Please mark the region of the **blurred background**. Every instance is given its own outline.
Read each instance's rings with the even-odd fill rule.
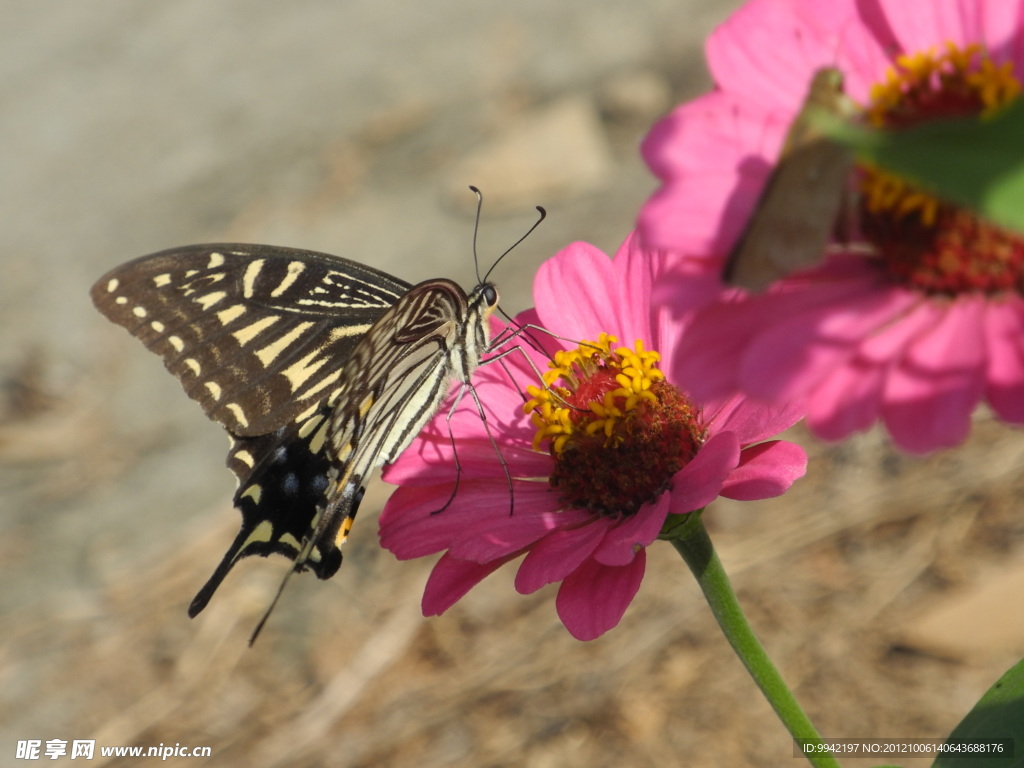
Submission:
[[[791,742],[717,630],[689,573],[669,546],[653,546],[644,588],[618,628],[586,645],[573,640],[556,620],[552,588],[525,598],[514,593],[511,569],[493,576],[442,618],[423,619],[418,602],[431,562],[399,563],[377,546],[374,519],[389,490],[379,482],[368,491],[340,573],[328,582],[296,577],[254,649],[245,643],[288,566],[284,558],[243,560],[197,620],[185,611],[238,529],[224,436],[181,391],[158,359],[92,309],[87,289],[109,267],[173,245],[224,240],[263,242],[345,254],[413,282],[441,275],[472,285],[473,183],[485,192],[479,249],[484,268],[535,221],[534,205],[546,206],[549,218],[494,273],[510,314],[529,306],[531,277],[539,263],[573,240],[588,240],[613,254],[654,185],[636,145],[657,116],[708,87],[702,39],[738,3],[691,0],[484,3],[454,0],[427,3],[201,0],[48,4],[8,0],[0,40],[0,534],[0,764],[13,764],[19,739],[95,739],[98,745],[210,745],[217,766],[775,766],[793,760]],[[901,457],[875,432],[832,448],[803,439],[813,458],[808,476],[784,499],[748,504],[718,503],[704,516],[756,630],[823,734],[832,737],[941,737],[1024,649],[1024,626],[1004,605],[1024,590],[1021,436],[981,415],[967,446],[923,461]],[[100,759],[89,764],[134,765],[145,761]]]

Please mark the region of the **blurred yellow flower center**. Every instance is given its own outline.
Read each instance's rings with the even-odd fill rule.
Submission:
[[[861,185],[864,235],[879,250],[890,274],[897,281],[934,294],[953,295],[971,290],[987,293],[1021,289],[1024,243],[1021,238],[952,204],[942,202],[899,177],[874,167],[862,168]],[[866,114],[869,121],[878,127],[901,128],[937,119],[975,115],[985,119],[1018,98],[1021,88],[1010,61],[997,65],[978,44],[959,47],[949,43],[943,51],[932,50],[900,56],[883,81],[872,88]]]
[[[632,348],[621,346],[614,348],[617,338],[603,333],[597,341],[583,341],[577,349],[559,352],[543,376],[545,387],[528,386],[529,401],[523,407],[537,429],[532,445],[539,451],[546,445],[556,462],[549,482],[560,490],[567,504],[613,515],[631,514],[666,489],[671,478],[693,456],[704,438],[697,408],[658,370],[659,352],[645,350],[642,340],[637,340]]]

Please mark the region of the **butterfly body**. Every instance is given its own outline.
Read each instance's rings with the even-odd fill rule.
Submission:
[[[843,89],[843,75],[837,68],[823,67],[815,72],[802,108],[788,130],[777,165],[770,175],[744,231],[729,255],[724,276],[727,282],[757,291],[790,272],[810,266],[821,260],[845,204],[850,202],[850,174],[854,160],[852,151],[827,137],[815,128],[813,117],[820,112],[852,120],[859,110]]]
[[[112,270],[94,285],[91,296],[98,309],[162,357],[167,368],[212,419],[224,426],[232,440],[227,462],[239,481],[234,501],[243,518],[240,531],[216,570],[189,606],[192,617],[202,610],[233,565],[242,557],[280,553],[294,560],[294,570],[312,570],[319,578],[330,578],[341,564],[341,549],[358,509],[369,472],[400,455],[439,408],[454,381],[468,382],[488,344],[487,319],[499,300],[494,286],[484,281],[469,294],[451,280],[435,279],[412,286],[383,272],[343,258],[294,249],[236,244],[211,244],[173,249],[131,261]]]

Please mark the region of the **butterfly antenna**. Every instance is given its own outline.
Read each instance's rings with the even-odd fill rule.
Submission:
[[[529,229],[497,258],[482,280],[486,281],[491,273],[500,262],[506,256],[528,237],[541,223],[546,217],[547,213],[545,208],[539,205],[535,207],[539,214],[539,217]]]
[[[472,250],[474,261],[474,266],[478,283],[482,283],[479,271],[479,261],[477,247],[478,235],[481,217],[482,207],[482,193],[475,185],[469,185],[469,189],[477,196],[477,203],[474,226],[472,241]]]

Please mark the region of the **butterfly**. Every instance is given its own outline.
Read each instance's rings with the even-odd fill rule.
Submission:
[[[745,230],[729,255],[724,276],[729,283],[757,291],[790,272],[807,267],[821,260],[844,204],[850,204],[849,178],[854,159],[852,151],[827,137],[815,127],[814,116],[823,112],[851,121],[858,113],[857,105],[844,93],[842,72],[832,67],[822,67],[815,72],[802,107],[787,132],[778,162],[768,179]]]
[[[300,249],[244,244],[203,244],[170,249],[130,261],[109,271],[92,286],[91,297],[98,310],[163,358],[166,367],[211,419],[225,427],[231,440],[227,463],[239,482],[233,501],[243,517],[240,530],[213,574],[192,600],[187,613],[193,617],[203,610],[232,567],[243,557],[279,553],[293,560],[292,572],[310,570],[323,580],[335,575],[342,561],[341,547],[350,532],[371,470],[395,460],[439,409],[454,381],[467,384],[489,346],[489,318],[498,304],[498,292],[486,275],[468,295],[456,282],[439,277],[413,286],[387,273],[344,258]]]

